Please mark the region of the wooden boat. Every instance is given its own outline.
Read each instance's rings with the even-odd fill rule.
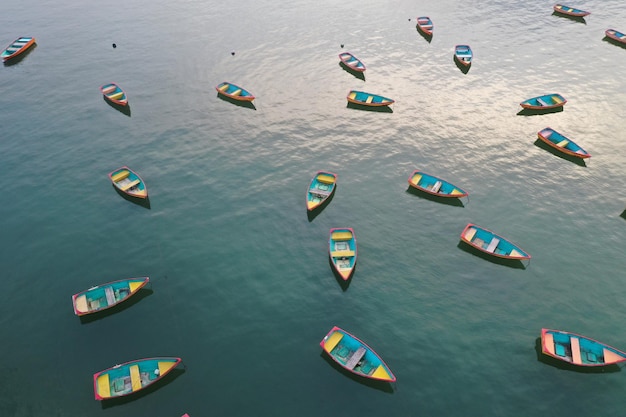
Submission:
[[[378,354],[364,342],[341,328],[334,326],[323,339],[320,344],[324,351],[337,363],[345,369],[357,375],[370,379],[388,382],[395,382],[396,378],[390,369]]]
[[[530,259],[530,255],[519,247],[508,240],[482,227],[470,223],[465,228],[461,234],[462,241],[483,252],[500,258],[521,260]]]
[[[116,365],[108,369],[98,372],[93,375],[94,390],[96,400],[103,400],[125,396],[139,391],[151,385],[162,378],[174,369],[182,360],[181,358],[171,357],[156,357],[136,360]]]
[[[312,211],[321,206],[334,192],[337,178],[336,174],[324,171],[318,171],[313,178],[307,191],[307,210]]]
[[[123,89],[114,83],[109,83],[109,84],[102,85],[100,89],[105,98],[112,103],[117,105],[124,106],[128,106],[128,100],[126,94]]]
[[[217,92],[229,98],[240,101],[245,101],[252,102],[256,97],[246,90],[234,84],[225,81],[216,86]]]
[[[75,315],[81,316],[105,310],[110,308],[126,300],[135,294],[149,282],[149,277],[142,277],[138,278],[131,278],[115,281],[92,287],[86,290],[73,295],[72,300]]]
[[[366,68],[362,61],[357,58],[349,52],[343,52],[339,54],[340,61],[346,66],[352,70],[359,72],[365,72]]]
[[[394,103],[394,100],[378,95],[368,93],[354,90],[352,90],[347,94],[347,99],[350,103],[367,106],[387,106]]]
[[[614,29],[609,29],[605,31],[605,35],[609,38],[613,40],[621,43],[626,44],[626,34],[620,32]]]
[[[555,4],[553,7],[555,12],[570,16],[577,17],[582,17],[586,16],[590,14],[590,12],[578,9],[563,5],[559,4]]]
[[[408,180],[409,185],[414,188],[432,195],[448,198],[459,198],[467,196],[468,193],[456,186],[440,178],[430,175],[416,169],[410,176]]]
[[[330,228],[329,249],[329,253],[333,266],[338,274],[339,274],[345,282],[350,278],[355,266],[357,258],[357,246],[354,232],[352,228]]]
[[[549,356],[574,365],[586,367],[598,367],[617,364],[626,361],[626,353],[590,338],[573,333],[562,331],[542,328],[541,335],[542,353]]]
[[[108,175],[114,186],[126,194],[130,196],[144,199],[148,197],[148,193],[147,188],[143,180],[136,173],[126,166],[123,166],[109,173]]]
[[[417,27],[421,32],[427,36],[432,36],[434,27],[432,20],[428,17],[427,16],[423,16],[421,17],[417,17]]]
[[[567,101],[564,97],[557,93],[552,93],[554,94],[549,94],[531,98],[524,101],[519,104],[525,109],[537,110],[542,109],[551,109],[561,107],[563,107]]]
[[[538,132],[538,138],[550,146],[568,155],[580,158],[590,158],[591,156],[589,153],[568,138],[549,127],[547,127]]]
[[[455,47],[454,58],[461,64],[467,67],[471,65],[473,54],[471,48],[467,45],[456,45]]]
[[[35,38],[31,37],[20,37],[8,46],[0,55],[5,62],[20,55],[30,48],[36,42]]]

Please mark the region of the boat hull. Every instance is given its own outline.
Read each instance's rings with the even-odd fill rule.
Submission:
[[[547,127],[537,133],[539,139],[551,147],[567,155],[583,159],[592,157],[589,153],[568,138],[551,128]]]
[[[149,277],[141,277],[139,278],[132,278],[115,281],[99,285],[73,295],[72,300],[74,312],[77,316],[82,316],[99,312],[113,307],[123,302],[135,294],[149,282]]]
[[[517,260],[524,260],[532,258],[529,254],[510,241],[482,227],[469,223],[460,235],[462,241],[479,250],[487,254],[504,259]]]
[[[459,198],[468,196],[468,193],[460,188],[442,179],[425,173],[419,170],[415,170],[409,177],[408,182],[410,186],[416,189],[435,196],[446,198]]]
[[[325,352],[329,355],[332,360],[348,371],[354,374],[365,378],[387,382],[395,382],[396,378],[387,365],[377,353],[370,347],[355,336],[336,326],[334,326],[321,341],[320,345]]]
[[[543,328],[541,332],[541,337],[542,353],[548,356],[573,365],[583,367],[598,367],[614,365],[626,361],[626,353],[610,346],[590,338],[569,332]]]
[[[348,93],[347,98],[348,102],[359,105],[375,107],[388,106],[396,101],[379,95],[353,90]]]
[[[354,231],[352,228],[330,228],[329,247],[329,255],[333,266],[337,274],[339,274],[344,281],[349,280],[355,268],[357,257],[357,246]]]
[[[255,96],[248,91],[234,84],[224,81],[215,87],[218,93],[224,96],[234,100],[246,102],[250,102],[254,100]]]
[[[330,197],[334,194],[336,186],[337,175],[333,173],[325,171],[318,171],[312,179],[307,192],[306,204],[308,211],[312,211],[318,208],[328,201]]]
[[[6,47],[0,55],[4,62],[8,61],[17,57],[24,53],[31,47],[35,44],[36,41],[34,37],[21,37],[13,41],[10,45]]]
[[[111,181],[116,188],[128,196],[142,199],[146,199],[148,196],[148,191],[144,182],[139,175],[126,166],[123,166],[108,174]]]
[[[534,97],[524,101],[525,102],[520,103],[520,106],[525,109],[535,110],[552,109],[562,107],[568,102],[564,97],[559,94],[554,93],[546,95]]]

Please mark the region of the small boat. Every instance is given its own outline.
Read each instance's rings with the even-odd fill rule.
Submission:
[[[563,331],[547,329],[543,328],[541,332],[542,353],[549,356],[574,365],[586,367],[598,367],[617,364],[626,361],[626,353],[607,345],[592,339],[573,333]]]
[[[72,300],[74,312],[77,316],[81,316],[105,310],[110,308],[126,300],[130,297],[135,294],[149,282],[149,277],[141,277],[139,278],[133,278],[123,279],[92,287],[86,290],[73,295]]]
[[[564,97],[557,93],[552,93],[554,94],[549,94],[531,98],[520,103],[521,107],[525,109],[535,110],[544,109],[551,109],[561,107],[563,107],[567,101]]]
[[[334,326],[323,339],[320,344],[324,351],[337,363],[345,369],[357,375],[371,379],[388,382],[395,382],[396,378],[390,369],[378,354],[366,344],[356,337],[341,328]]]
[[[347,94],[347,99],[350,103],[367,106],[387,106],[394,103],[394,100],[378,95],[368,93],[354,90],[352,90]]]
[[[14,58],[25,52],[27,50],[36,42],[35,38],[31,37],[20,37],[8,46],[0,55],[4,61],[8,61],[9,59]]]
[[[125,396],[139,391],[151,385],[162,378],[174,369],[182,360],[181,358],[171,357],[154,357],[127,362],[96,373],[93,377],[95,397],[96,400],[103,400]]]
[[[614,29],[609,29],[605,31],[605,35],[609,38],[616,41],[621,43],[626,44],[626,34],[620,32]]]
[[[410,176],[408,180],[409,185],[414,188],[432,195],[449,198],[459,198],[468,196],[468,193],[456,186],[440,178],[430,175],[416,169]]]
[[[547,127],[538,132],[538,138],[550,146],[568,155],[580,158],[590,158],[591,156],[589,153],[568,138],[549,127]]]
[[[128,106],[128,100],[126,94],[123,89],[114,83],[109,83],[109,84],[102,85],[100,89],[105,98],[112,103],[117,105],[124,106]]]
[[[560,13],[566,15],[576,17],[582,17],[586,16],[590,14],[590,12],[578,9],[563,5],[559,4],[555,4],[553,8],[556,13]]]
[[[339,58],[343,64],[352,70],[359,72],[365,72],[366,68],[362,61],[357,58],[349,52],[344,52],[339,54]]]
[[[312,211],[321,206],[334,192],[337,179],[337,175],[336,174],[324,171],[318,171],[313,178],[307,192],[307,210]]]
[[[220,84],[216,87],[217,92],[229,98],[239,101],[245,101],[252,102],[256,97],[246,90],[234,84],[225,81]]]
[[[329,249],[329,253],[333,266],[338,274],[339,274],[345,282],[350,278],[355,266],[357,258],[357,249],[355,235],[352,228],[330,228]]]
[[[499,258],[521,260],[530,259],[530,255],[519,247],[508,240],[484,228],[470,223],[465,228],[461,234],[462,241],[481,251],[495,256]]]
[[[148,197],[148,193],[147,188],[143,180],[136,173],[126,166],[124,166],[115,170],[108,174],[109,177],[115,187],[129,196],[145,199]]]
[[[471,48],[467,45],[456,45],[455,47],[454,58],[461,64],[467,67],[471,65],[473,54]]]
[[[428,17],[427,16],[423,16],[421,17],[417,17],[417,27],[421,32],[427,36],[432,36],[433,34],[433,30],[434,28],[432,20]]]

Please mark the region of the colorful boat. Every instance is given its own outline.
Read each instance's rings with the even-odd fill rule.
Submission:
[[[330,228],[329,249],[329,254],[334,268],[344,281],[347,281],[350,277],[355,267],[357,256],[357,249],[355,235],[352,228]]]
[[[568,138],[549,127],[547,127],[538,132],[538,138],[550,146],[568,155],[580,158],[590,158],[591,156],[589,153]]]
[[[427,36],[432,36],[434,27],[432,20],[428,17],[427,16],[423,16],[421,17],[417,17],[417,27],[421,32]]]
[[[324,351],[337,363],[345,369],[357,375],[371,379],[388,382],[395,382],[396,378],[389,368],[379,355],[371,348],[361,340],[341,328],[334,326],[323,339],[320,344]]]
[[[592,339],[573,333],[563,331],[547,329],[543,328],[541,332],[542,353],[565,362],[575,365],[585,367],[597,367],[613,365],[626,361],[626,353],[607,345]]]
[[[349,52],[343,52],[338,55],[342,63],[352,70],[359,72],[365,72],[366,68],[362,61],[357,58]]]
[[[149,277],[141,277],[139,278],[133,278],[123,279],[92,287],[86,290],[73,295],[72,300],[75,315],[81,316],[105,310],[110,308],[126,300],[130,297],[135,294],[149,282]]]
[[[567,101],[564,97],[557,93],[552,93],[554,94],[549,94],[531,98],[520,103],[521,107],[525,109],[535,110],[544,109],[551,109],[561,107],[563,107]]]
[[[9,59],[14,58],[25,52],[27,50],[36,42],[35,38],[31,37],[20,37],[8,46],[0,55],[4,61],[8,61]]]
[[[99,372],[93,375],[94,391],[96,400],[103,400],[125,396],[139,391],[151,385],[162,378],[174,369],[182,360],[181,358],[171,357],[156,357],[136,360],[117,365],[108,369]]]
[[[440,178],[430,175],[416,169],[410,176],[408,180],[409,185],[414,188],[432,195],[449,198],[459,198],[467,196],[468,193],[456,186]]]
[[[128,106],[128,100],[126,94],[123,89],[114,83],[109,83],[109,84],[102,85],[100,89],[105,98],[112,103],[117,105],[124,106]]]
[[[471,66],[473,55],[472,51],[469,45],[456,45],[455,47],[454,58],[461,64],[467,67]]]
[[[553,8],[555,12],[570,16],[577,17],[583,17],[588,15],[591,13],[586,11],[559,4],[555,4]]]
[[[324,171],[318,171],[313,178],[307,191],[307,210],[312,211],[321,206],[334,192],[337,179],[337,175],[336,174]]]
[[[246,90],[234,84],[225,81],[216,86],[217,92],[229,98],[240,101],[252,102],[256,97]]]
[[[115,170],[108,174],[109,177],[115,187],[124,193],[130,196],[145,199],[148,197],[148,193],[147,188],[143,180],[136,173],[126,166],[124,166]]]
[[[626,44],[626,34],[620,32],[614,29],[609,29],[605,31],[605,35],[609,38],[616,41],[621,43]]]
[[[531,259],[530,255],[519,247],[508,240],[484,228],[470,223],[465,228],[461,234],[462,241],[483,252],[500,258],[520,260]]]
[[[387,106],[394,103],[394,100],[378,95],[368,93],[354,90],[352,90],[347,94],[347,99],[350,103],[367,106]]]

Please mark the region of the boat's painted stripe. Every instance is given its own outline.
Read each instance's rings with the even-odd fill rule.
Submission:
[[[110,388],[110,384],[109,377],[108,373],[107,373],[100,375],[97,379],[97,383],[98,395],[104,398],[106,398],[111,397]]]
[[[327,340],[324,345],[324,349],[329,353],[335,348],[344,335],[343,333],[336,331],[327,339]]]
[[[122,191],[126,191],[133,187],[138,185],[140,182],[140,180],[139,179],[135,179],[135,180],[119,186]]]

